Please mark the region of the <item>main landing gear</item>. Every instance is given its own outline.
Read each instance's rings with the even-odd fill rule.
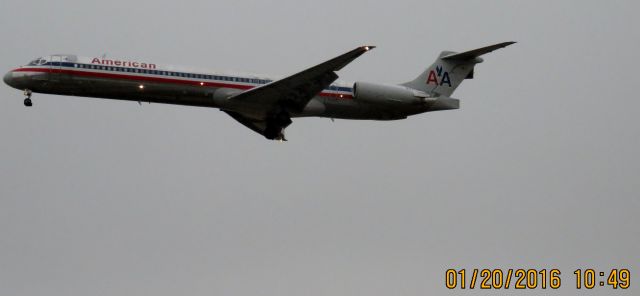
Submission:
[[[27,97],[24,100],[24,105],[27,107],[31,107],[33,104],[31,100],[32,91],[28,89],[25,89],[24,94]]]
[[[272,140],[287,141],[284,134],[284,129],[292,123],[290,116],[287,112],[281,112],[267,120],[266,124],[266,128],[263,134],[266,138]]]

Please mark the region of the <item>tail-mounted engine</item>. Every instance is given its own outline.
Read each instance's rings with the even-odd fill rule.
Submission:
[[[392,105],[405,104],[423,104],[433,102],[435,99],[425,92],[403,86],[393,85],[384,85],[365,82],[356,82],[354,85],[354,99],[363,102],[375,104],[387,104]]]

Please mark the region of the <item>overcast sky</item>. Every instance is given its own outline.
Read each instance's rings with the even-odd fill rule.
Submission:
[[[631,268],[633,289],[615,295],[637,295],[640,276],[640,156],[640,99],[637,93],[640,43],[637,1],[391,1],[243,1],[0,1],[0,69],[3,73],[40,56],[56,53],[117,57],[211,69],[279,75],[291,74],[360,45],[370,44],[379,46],[340,71],[341,80],[398,83],[413,79],[443,50],[461,51],[504,41],[519,41],[516,45],[487,55],[476,69],[476,79],[465,81],[453,96],[461,99],[461,110],[422,114],[394,122],[297,119],[287,130],[288,143],[270,142],[214,109],[70,97],[34,94],[34,108],[24,108],[22,92],[0,85],[0,290],[1,296],[106,295],[235,295],[240,296],[277,295],[476,295],[484,291],[448,291],[443,278],[448,268],[560,268],[563,287],[557,291],[535,291],[552,295],[577,295],[573,271],[577,268]],[[597,288],[592,295],[611,294],[610,288]]]

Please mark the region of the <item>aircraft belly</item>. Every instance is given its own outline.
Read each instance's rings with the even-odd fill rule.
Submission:
[[[318,99],[318,97],[316,97],[311,100],[308,103],[300,114],[296,114],[297,117],[303,117],[322,116],[326,111],[326,107],[322,100]]]

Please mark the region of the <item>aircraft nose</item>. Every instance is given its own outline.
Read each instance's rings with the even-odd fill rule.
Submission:
[[[3,80],[5,84],[14,88],[20,89],[19,84],[21,84],[21,81],[14,75],[14,71],[10,71],[4,75]]]
[[[12,83],[13,77],[11,70],[10,72],[6,73],[3,78],[4,83],[10,86],[12,86],[11,81]]]

